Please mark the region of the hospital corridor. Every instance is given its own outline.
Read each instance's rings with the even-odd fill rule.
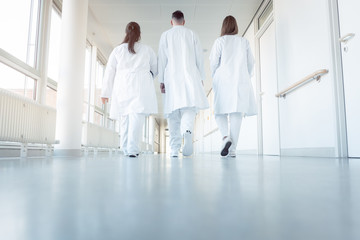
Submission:
[[[358,67],[360,60],[360,2],[355,0],[109,0],[1,0],[0,8],[0,240],[9,240],[228,240],[360,240],[360,72]]]

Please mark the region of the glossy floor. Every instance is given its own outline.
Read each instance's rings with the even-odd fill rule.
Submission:
[[[360,239],[360,159],[297,158],[245,156],[239,156],[235,159],[222,159],[217,155],[204,154],[188,158],[172,159],[163,155],[143,155],[136,159],[119,156],[98,155],[97,157],[36,159],[0,159],[0,240],[15,240],[32,239],[36,240],[105,239],[152,239],[156,240],[165,239],[214,239],[229,240],[234,239],[285,240],[328,240],[337,239],[345,240]]]

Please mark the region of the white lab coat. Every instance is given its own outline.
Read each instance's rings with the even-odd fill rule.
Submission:
[[[158,58],[159,82],[165,84],[164,105],[164,113],[166,116],[172,112],[179,109],[193,107],[197,110],[209,108],[202,82],[205,78],[203,58],[203,51],[198,38],[194,32],[182,26],[174,26],[173,28],[163,33],[160,40]]]
[[[214,114],[225,114],[241,112],[248,116],[255,115],[257,114],[257,110],[253,88],[251,82],[251,77],[254,66],[254,59],[249,44],[248,40],[236,35],[227,35],[217,38],[210,53],[210,66],[213,79],[214,101]]]
[[[127,115],[133,113],[150,114],[157,113],[157,99],[153,79],[157,74],[157,62],[156,55],[150,47],[140,43],[135,43],[135,47],[134,47],[136,54],[133,54],[128,51],[128,44],[124,43],[115,48],[110,55],[103,80],[103,84],[101,97],[111,98],[110,118],[117,119],[122,115]]]

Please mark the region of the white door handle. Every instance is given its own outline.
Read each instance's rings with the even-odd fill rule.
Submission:
[[[347,44],[347,42],[351,40],[351,39],[355,37],[355,33],[350,33],[348,34],[347,34],[339,39],[340,42],[346,44]]]

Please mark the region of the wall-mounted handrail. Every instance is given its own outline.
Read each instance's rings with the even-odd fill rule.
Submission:
[[[277,97],[284,97],[289,93],[306,84],[307,83],[312,82],[310,81],[315,80],[319,81],[321,77],[329,72],[329,70],[325,69],[321,69],[309,75],[285,89],[275,95]]]
[[[355,37],[355,33],[351,33],[347,34],[344,36],[340,38],[339,37],[339,41],[346,44],[348,41]]]

